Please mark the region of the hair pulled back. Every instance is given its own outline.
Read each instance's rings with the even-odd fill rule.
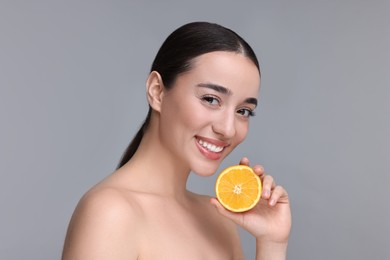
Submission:
[[[161,75],[165,88],[169,90],[173,86],[177,76],[191,69],[193,64],[193,60],[200,55],[216,51],[224,51],[240,53],[249,58],[256,66],[260,70],[258,61],[254,52],[247,42],[235,32],[218,24],[205,22],[193,22],[184,25],[172,32],[163,43],[158,52],[151,66],[151,72],[156,71]],[[139,130],[127,148],[123,155],[117,168],[121,167],[129,161],[137,150],[145,132],[149,125],[151,114],[151,108],[149,105],[149,110],[146,118]]]

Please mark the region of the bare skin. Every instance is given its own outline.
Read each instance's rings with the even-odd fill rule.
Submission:
[[[73,245],[72,250],[65,250],[64,259],[243,259],[239,243],[236,227],[230,220],[221,218],[209,202],[209,198],[186,192],[185,196],[178,198],[172,196],[134,190],[130,190],[119,183],[128,178],[119,176],[123,173],[119,172],[110,177],[90,191],[81,202],[70,228],[68,245]],[[100,219],[96,219],[98,215]]]
[[[81,200],[76,209],[70,223],[63,251],[63,260],[94,259],[98,260],[141,259],[244,259],[236,224],[241,225],[257,238],[257,259],[284,259],[291,222],[287,192],[281,187],[276,185],[271,176],[265,174],[263,168],[259,166],[254,167],[255,172],[262,177],[264,188],[261,203],[254,209],[244,214],[234,214],[223,209],[216,199],[192,193],[185,188],[191,170],[202,176],[208,176],[215,173],[220,163],[246,136],[248,128],[247,110],[254,110],[255,104],[247,101],[258,95],[260,80],[257,69],[247,58],[240,54],[223,52],[216,52],[200,56],[191,71],[180,76],[172,89],[166,92],[159,74],[155,72],[151,73],[146,84],[148,101],[153,110],[151,123],[136,153],[128,163],[91,189]],[[199,140],[204,140],[224,148],[218,153],[208,151],[199,146]],[[208,87],[209,83],[216,84],[230,90],[224,94]],[[248,159],[243,158],[240,163],[249,165]]]

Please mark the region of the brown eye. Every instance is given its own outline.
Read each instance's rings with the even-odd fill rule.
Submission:
[[[239,114],[244,117],[248,118],[254,116],[255,116],[255,115],[254,111],[247,109],[240,109],[236,112]]]
[[[212,96],[204,96],[203,95],[202,100],[210,104],[211,105],[219,105],[220,103],[220,101],[216,98]]]

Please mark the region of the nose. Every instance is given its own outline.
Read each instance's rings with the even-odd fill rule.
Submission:
[[[227,111],[225,113],[217,115],[219,117],[215,119],[212,126],[214,132],[221,136],[225,139],[228,139],[234,137],[236,133],[236,122],[235,113],[233,112],[234,113]]]

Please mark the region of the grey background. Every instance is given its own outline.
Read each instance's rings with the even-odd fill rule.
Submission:
[[[68,222],[78,200],[86,190],[113,171],[123,151],[144,118],[147,109],[144,87],[150,64],[163,40],[175,28],[189,21],[204,20],[220,23],[237,31],[251,44],[259,56],[263,74],[260,105],[246,141],[220,167],[236,163],[242,155],[249,156],[253,162],[260,163],[289,191],[293,212],[293,226],[288,253],[289,259],[390,259],[390,205],[389,201],[390,145],[390,1],[384,1],[207,1],[201,0],[188,2],[174,1],[11,1],[0,0],[0,209],[0,259],[59,259]],[[205,178],[191,176],[189,186],[191,190],[212,195],[215,177]],[[254,259],[254,239],[242,231],[243,246],[248,259]]]

